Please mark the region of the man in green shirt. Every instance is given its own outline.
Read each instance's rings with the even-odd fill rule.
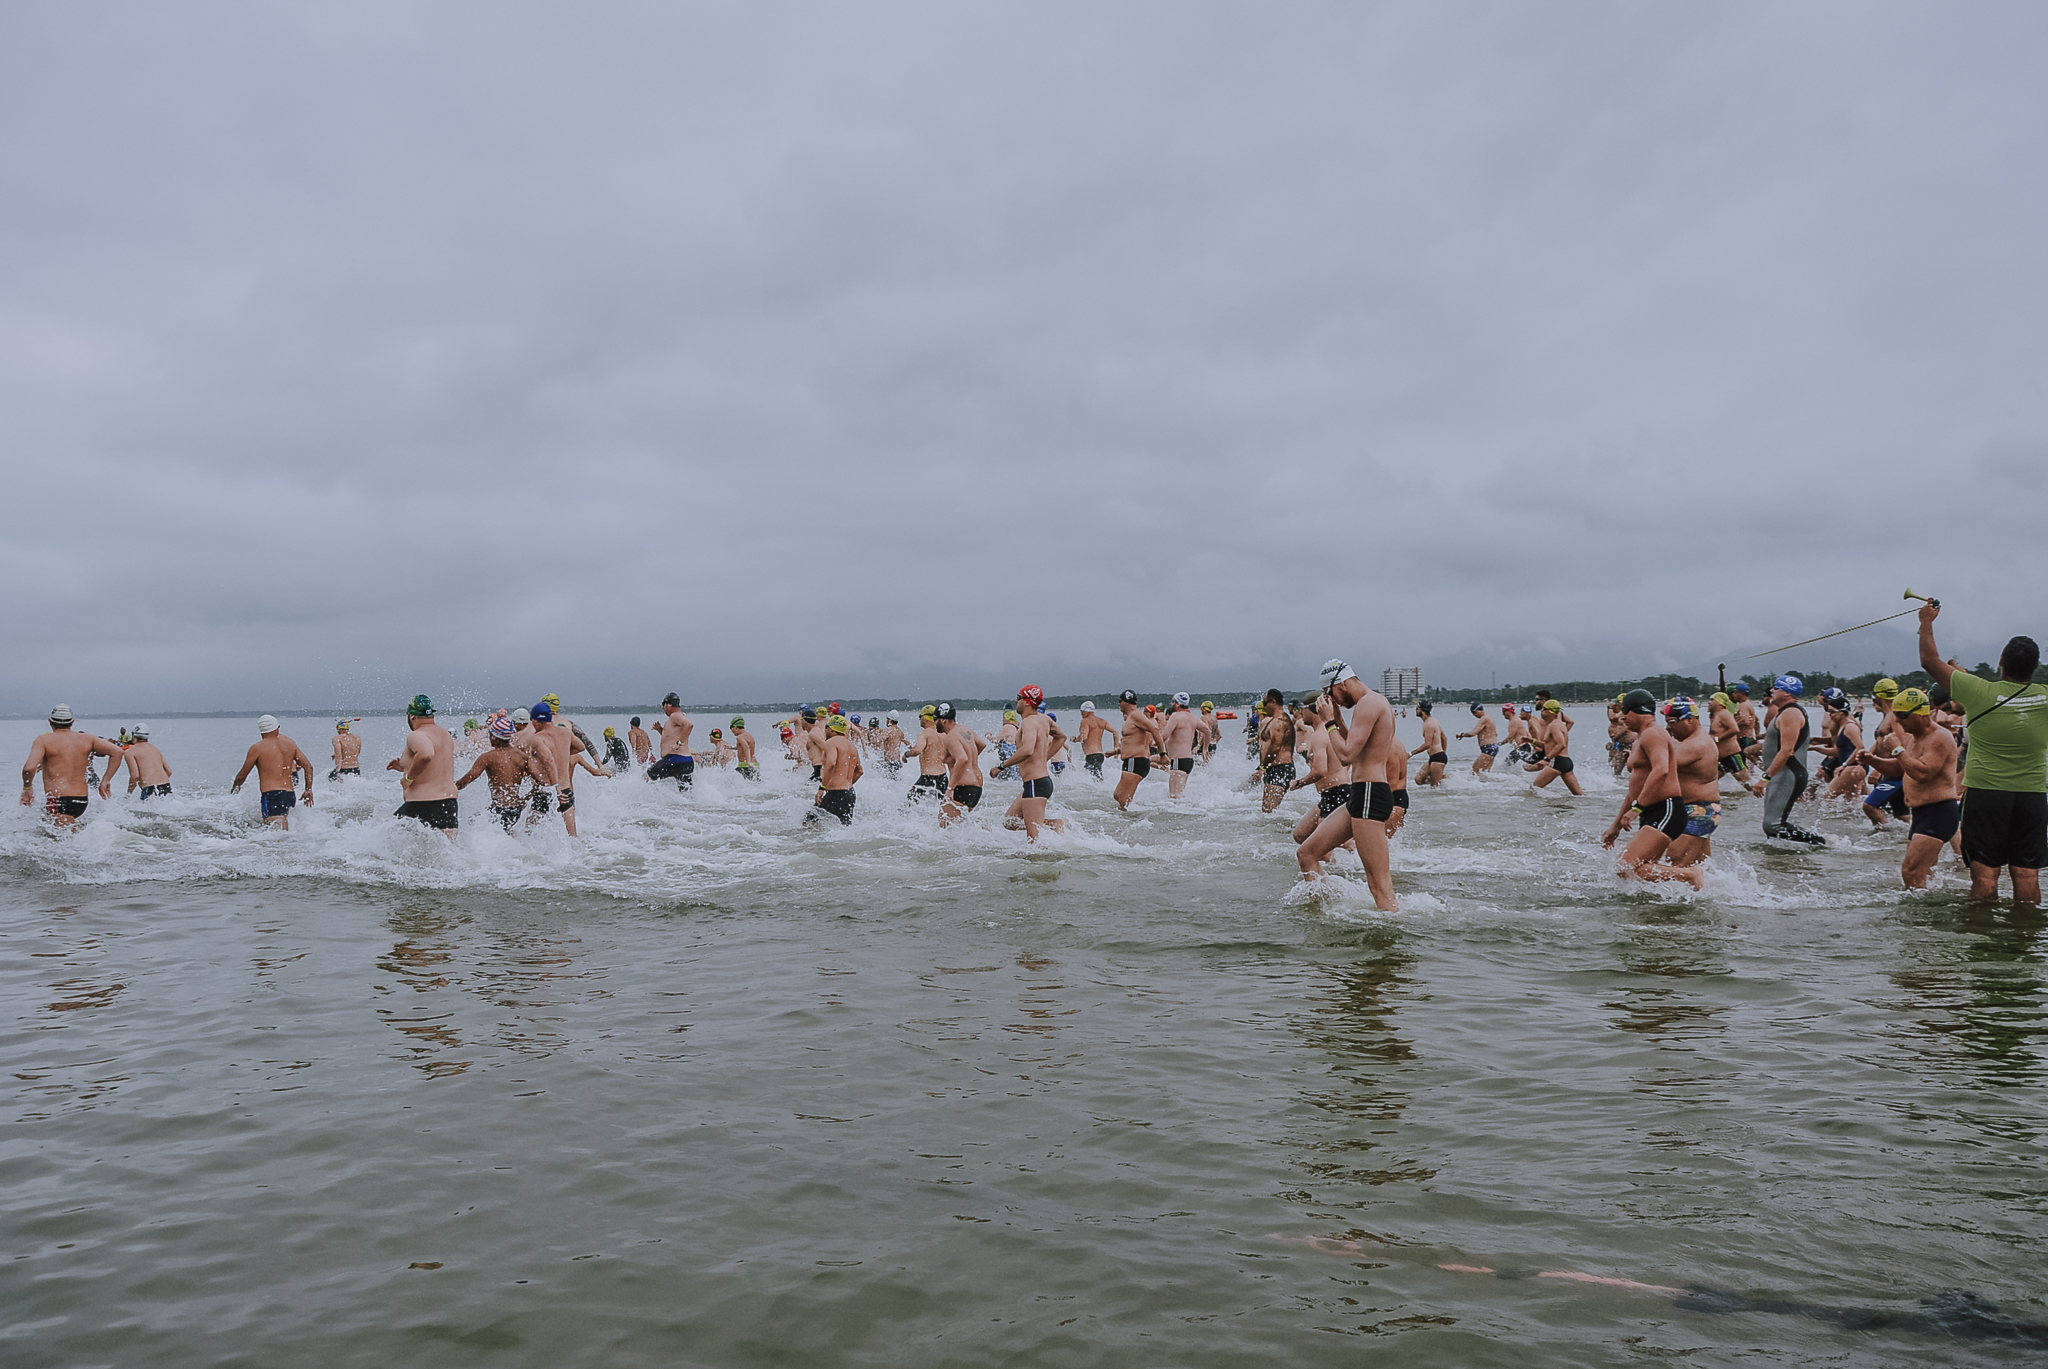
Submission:
[[[1919,610],[1919,652],[1923,668],[1965,709],[1969,743],[1961,833],[1964,858],[1970,863],[1973,898],[1995,898],[2001,868],[2010,868],[2016,900],[2040,904],[2040,868],[2048,861],[2048,688],[2031,682],[2039,663],[2039,646],[2029,636],[2012,637],[2000,656],[1998,681],[1985,681],[1941,658],[1931,630],[1940,606],[1929,603]]]

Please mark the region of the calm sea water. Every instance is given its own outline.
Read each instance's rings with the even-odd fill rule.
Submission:
[[[100,804],[75,839],[48,839],[25,808],[0,815],[6,1059],[0,1152],[0,1352],[8,1365],[1241,1365],[1246,1363],[1980,1365],[2041,1362],[1966,1293],[2020,1322],[2048,1322],[2041,917],[1967,905],[1953,865],[1922,895],[1896,888],[1903,837],[1834,810],[1812,820],[1840,844],[1818,853],[1764,844],[1753,799],[1733,799],[1705,893],[1623,886],[1596,840],[1620,800],[1585,714],[1582,800],[1461,774],[1442,792],[1419,791],[1393,857],[1403,912],[1376,914],[1352,863],[1335,897],[1303,901],[1286,832],[1306,800],[1260,815],[1241,748],[1226,748],[1176,805],[1155,778],[1128,815],[1074,768],[1057,785],[1073,832],[1027,851],[1018,832],[933,826],[876,767],[853,828],[800,831],[808,787],[774,763],[762,785],[715,772],[686,796],[630,778],[579,784],[580,843],[549,824],[515,840],[466,812],[460,845],[394,821],[395,777],[327,786],[288,836],[260,831],[252,794],[226,795],[250,723],[159,722],[180,793],[164,805]],[[1688,1296],[1533,1276],[1565,1270],[1714,1293]],[[366,763],[395,753],[397,721],[369,721]],[[37,727],[0,723],[0,745],[23,755]],[[287,727],[323,759],[327,725]]]

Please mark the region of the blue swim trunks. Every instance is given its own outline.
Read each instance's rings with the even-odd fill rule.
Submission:
[[[1687,803],[1686,808],[1687,818],[1685,829],[1687,835],[1703,838],[1710,837],[1717,828],[1722,809],[1721,803],[1716,801],[1704,803]]]

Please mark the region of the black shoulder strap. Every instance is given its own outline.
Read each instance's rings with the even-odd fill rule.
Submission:
[[[2030,681],[2011,695],[2004,696],[1991,706],[1973,717],[1966,719],[1966,726],[1972,725],[2012,700],[2027,693],[2034,686]]]

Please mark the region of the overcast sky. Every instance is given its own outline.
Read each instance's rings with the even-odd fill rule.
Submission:
[[[11,4],[0,9],[0,454],[10,498],[0,541],[0,711],[389,705],[420,689],[458,700],[841,697],[1305,682],[1332,653],[1368,669],[1419,661],[1443,684],[1615,676],[1693,667],[1895,611],[1905,585],[1944,597],[1943,641],[1974,659],[2020,630],[2048,637],[2042,590],[2048,495],[2048,5],[1734,4],[515,5]],[[1872,667],[1902,636],[1769,663]]]

